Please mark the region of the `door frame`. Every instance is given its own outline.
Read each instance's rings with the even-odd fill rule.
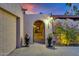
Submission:
[[[18,16],[16,19],[16,48],[20,48],[21,46],[20,34],[20,18]]]
[[[35,23],[36,22],[41,21],[43,23],[44,29],[44,43],[41,44],[45,44],[45,23],[41,20],[36,20],[35,22],[34,20],[33,26]],[[34,39],[34,26],[33,28],[33,44],[35,42]]]

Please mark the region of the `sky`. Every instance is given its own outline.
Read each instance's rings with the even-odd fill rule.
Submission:
[[[52,15],[64,15],[66,11],[68,8],[66,5],[66,3],[26,3],[22,4],[23,9],[27,9],[26,13],[27,11],[28,15],[29,13],[32,14],[39,14],[40,12],[44,14],[51,14],[52,12]]]

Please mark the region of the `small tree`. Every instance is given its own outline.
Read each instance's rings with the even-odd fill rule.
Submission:
[[[68,7],[64,15],[79,15],[79,11],[77,3],[76,5],[75,5],[71,3],[66,3],[67,8]],[[69,8],[69,9],[68,10],[68,8]]]

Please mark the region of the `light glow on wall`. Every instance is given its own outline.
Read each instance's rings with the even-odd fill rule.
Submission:
[[[47,25],[51,24],[55,21],[53,17],[49,17],[44,21],[46,25]]]
[[[49,24],[49,20],[46,19],[45,22],[46,26],[47,25]]]

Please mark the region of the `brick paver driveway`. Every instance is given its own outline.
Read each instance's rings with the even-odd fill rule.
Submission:
[[[8,55],[11,56],[79,56],[79,47],[72,47],[74,46],[70,47],[61,46],[63,47],[57,46],[56,45],[56,49],[48,48],[46,48],[46,46],[42,44],[39,44],[35,43],[31,45],[29,46],[31,47],[24,47],[17,49]]]

